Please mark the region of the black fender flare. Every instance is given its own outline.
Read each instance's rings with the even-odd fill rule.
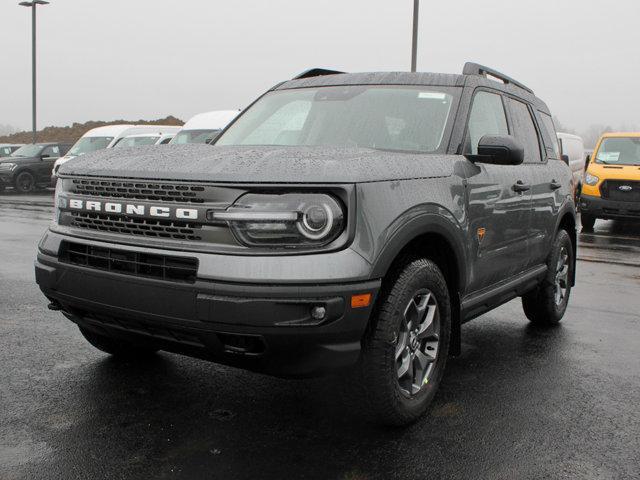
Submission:
[[[418,237],[427,234],[436,234],[442,237],[454,252],[457,271],[457,291],[453,291],[451,300],[452,316],[450,347],[450,355],[455,356],[459,355],[461,351],[461,320],[460,307],[462,294],[466,288],[467,283],[468,267],[463,228],[457,223],[453,217],[447,218],[451,213],[447,212],[447,216],[435,213],[422,213],[412,217],[395,230],[373,263],[372,278],[382,278],[386,275],[394,261],[403,249]]]
[[[372,278],[383,278],[400,252],[410,243],[420,236],[426,234],[437,234],[445,239],[454,252],[458,274],[457,282],[460,290],[465,290],[467,275],[467,257],[463,230],[455,221],[440,214],[432,213],[423,213],[413,217],[394,230],[373,263]]]

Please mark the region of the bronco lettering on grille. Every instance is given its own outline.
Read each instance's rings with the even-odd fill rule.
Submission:
[[[165,218],[172,216],[179,219],[197,220],[199,215],[197,209],[170,207],[162,206],[151,206],[147,209],[147,205],[137,204],[128,204],[116,202],[86,201],[79,199],[69,199],[69,206],[71,209],[120,214],[139,216],[145,216]]]

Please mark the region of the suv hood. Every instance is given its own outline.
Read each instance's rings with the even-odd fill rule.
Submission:
[[[453,174],[454,156],[449,155],[394,152],[360,148],[253,146],[216,146],[197,144],[146,146],[117,149],[105,149],[74,158],[60,166],[59,175],[96,176],[139,179],[249,183],[350,183],[405,179],[446,177]]]

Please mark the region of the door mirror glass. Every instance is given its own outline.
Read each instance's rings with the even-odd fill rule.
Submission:
[[[483,163],[499,165],[519,165],[523,163],[524,157],[524,149],[521,143],[511,135],[484,135],[480,140],[478,144],[478,154],[471,159],[476,163]]]

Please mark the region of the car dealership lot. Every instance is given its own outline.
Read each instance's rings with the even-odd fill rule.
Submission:
[[[511,302],[464,327],[462,356],[450,360],[441,388],[426,417],[408,429],[380,429],[364,424],[351,407],[343,406],[339,379],[282,380],[165,353],[146,363],[118,362],[88,346],[72,323],[46,308],[46,302],[33,281],[33,261],[37,243],[52,215],[43,194],[17,207],[7,192],[0,197],[0,249],[3,253],[0,290],[0,478],[197,478],[318,478],[322,479],[407,478],[636,478],[640,456],[640,309],[637,294],[640,283],[640,269],[633,266],[639,233],[634,227],[599,221],[593,234],[581,234],[582,254],[593,258],[578,263],[578,279],[566,317],[558,328],[543,331],[529,326],[518,301]]]

